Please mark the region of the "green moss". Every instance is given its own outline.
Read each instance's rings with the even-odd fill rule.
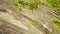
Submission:
[[[48,4],[50,4],[53,9],[57,12],[60,13],[60,0],[47,0]]]
[[[22,8],[20,7],[16,7],[16,10],[19,12],[23,11],[22,10]]]
[[[59,31],[60,31],[60,20],[54,19],[53,18],[52,23],[53,23],[55,28]]]
[[[30,0],[33,2],[27,2],[23,0],[15,0],[13,4],[14,5],[20,8],[16,9],[18,10],[22,9],[21,10],[23,9],[20,7],[26,8],[26,6],[28,10],[32,10],[32,11],[37,9],[40,3],[40,0],[32,0],[34,1]],[[17,5],[20,4],[22,6]]]
[[[35,22],[29,21],[31,22],[27,22],[29,25],[34,26],[39,29],[40,29],[41,25],[39,22]]]

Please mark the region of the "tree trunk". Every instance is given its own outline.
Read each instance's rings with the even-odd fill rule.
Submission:
[[[40,6],[40,8],[37,10],[33,12],[30,11],[28,11],[27,10],[23,8],[23,11],[21,13],[18,13],[13,5],[9,4],[9,2],[10,0],[0,0],[0,23],[2,24],[0,25],[0,30],[2,28],[2,30],[5,30],[5,31],[2,31],[2,33],[6,34],[4,32],[6,32],[6,29],[9,34],[60,34],[54,27],[53,24],[51,23],[51,20],[50,20],[51,18],[55,18],[57,19],[60,18],[60,16],[58,16],[58,18],[55,13],[53,13],[54,11],[50,7],[43,5]],[[40,24],[38,24],[39,26],[38,27],[34,25],[29,24],[29,22],[35,23],[35,22]],[[57,17],[57,18],[56,17]],[[10,33],[9,32],[10,32]]]

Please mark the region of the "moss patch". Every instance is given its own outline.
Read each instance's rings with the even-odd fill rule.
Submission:
[[[59,31],[60,31],[60,20],[54,19],[52,19],[52,23],[53,23],[55,28]]]
[[[40,0],[32,0],[34,1],[30,0],[32,1],[28,0],[29,1],[31,2],[27,2],[23,0],[15,0],[13,3],[15,7],[16,5],[16,9],[19,11],[23,10],[22,9],[21,7],[26,8],[26,6],[28,10],[32,10],[32,11],[37,9],[40,4]],[[17,8],[18,7],[20,8]]]
[[[47,0],[48,4],[50,4],[53,9],[57,12],[60,13],[60,0]]]

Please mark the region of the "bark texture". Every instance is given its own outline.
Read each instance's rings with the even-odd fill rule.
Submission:
[[[10,4],[10,1],[14,1],[12,0],[0,0],[0,34],[60,34],[54,27],[51,21],[51,18],[54,18],[60,20],[60,14],[57,13],[48,6],[47,7],[48,4],[44,2],[46,1],[42,0],[44,1],[41,0],[41,3],[45,3],[45,5],[40,5],[39,9],[38,9],[35,11],[34,12],[28,11],[24,8],[23,9],[21,13],[18,13],[15,8],[14,5]],[[28,23],[30,23],[31,22],[32,23],[36,23],[34,22],[38,23],[39,26],[38,27]]]

